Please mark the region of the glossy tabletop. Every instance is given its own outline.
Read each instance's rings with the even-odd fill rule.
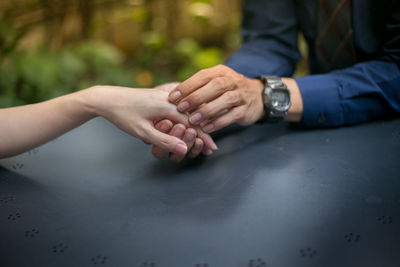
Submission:
[[[159,161],[152,157],[150,147],[122,132],[103,119],[96,119],[39,148],[19,156],[0,161],[0,266],[122,266],[145,267],[259,267],[329,266],[400,267],[400,120],[380,121],[351,127],[319,130],[296,129],[285,124],[271,125],[256,125],[248,128],[230,127],[214,135],[220,149],[209,157],[202,157],[177,164],[165,160]]]

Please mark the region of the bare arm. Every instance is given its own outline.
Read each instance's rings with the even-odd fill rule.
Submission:
[[[154,122],[167,118],[171,121],[189,126],[186,116],[176,111],[176,107],[167,101],[168,93],[153,89],[135,89],[122,87],[102,86],[96,86],[91,88],[36,104],[10,108],[0,109],[0,158],[12,156],[24,152],[47,142],[84,123],[97,116],[103,116],[124,131],[148,143],[152,143],[174,153],[183,154],[187,152],[187,145],[180,139],[158,131],[154,126]]]

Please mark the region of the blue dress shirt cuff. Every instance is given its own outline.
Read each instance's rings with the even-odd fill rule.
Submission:
[[[301,123],[307,126],[314,127],[336,126],[343,125],[344,121],[344,114],[341,105],[339,93],[340,89],[340,84],[330,74],[325,74],[321,75],[313,75],[295,79],[301,91],[303,102],[303,117]]]

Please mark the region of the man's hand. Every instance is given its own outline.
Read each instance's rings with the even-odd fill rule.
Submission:
[[[192,125],[201,125],[204,131],[210,133],[236,122],[241,125],[250,125],[262,118],[264,111],[262,97],[263,84],[259,80],[247,78],[224,65],[220,65],[207,69],[201,70],[190,78],[180,84],[169,93],[169,100],[177,105],[179,112],[190,112],[189,120]]]

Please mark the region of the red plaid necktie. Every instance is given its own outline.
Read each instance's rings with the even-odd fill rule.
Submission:
[[[353,35],[351,9],[351,0],[318,0],[318,20],[317,29],[316,50],[317,58],[321,67],[321,72],[326,72],[335,69],[339,69],[351,66],[356,63],[356,56],[353,44]]]

